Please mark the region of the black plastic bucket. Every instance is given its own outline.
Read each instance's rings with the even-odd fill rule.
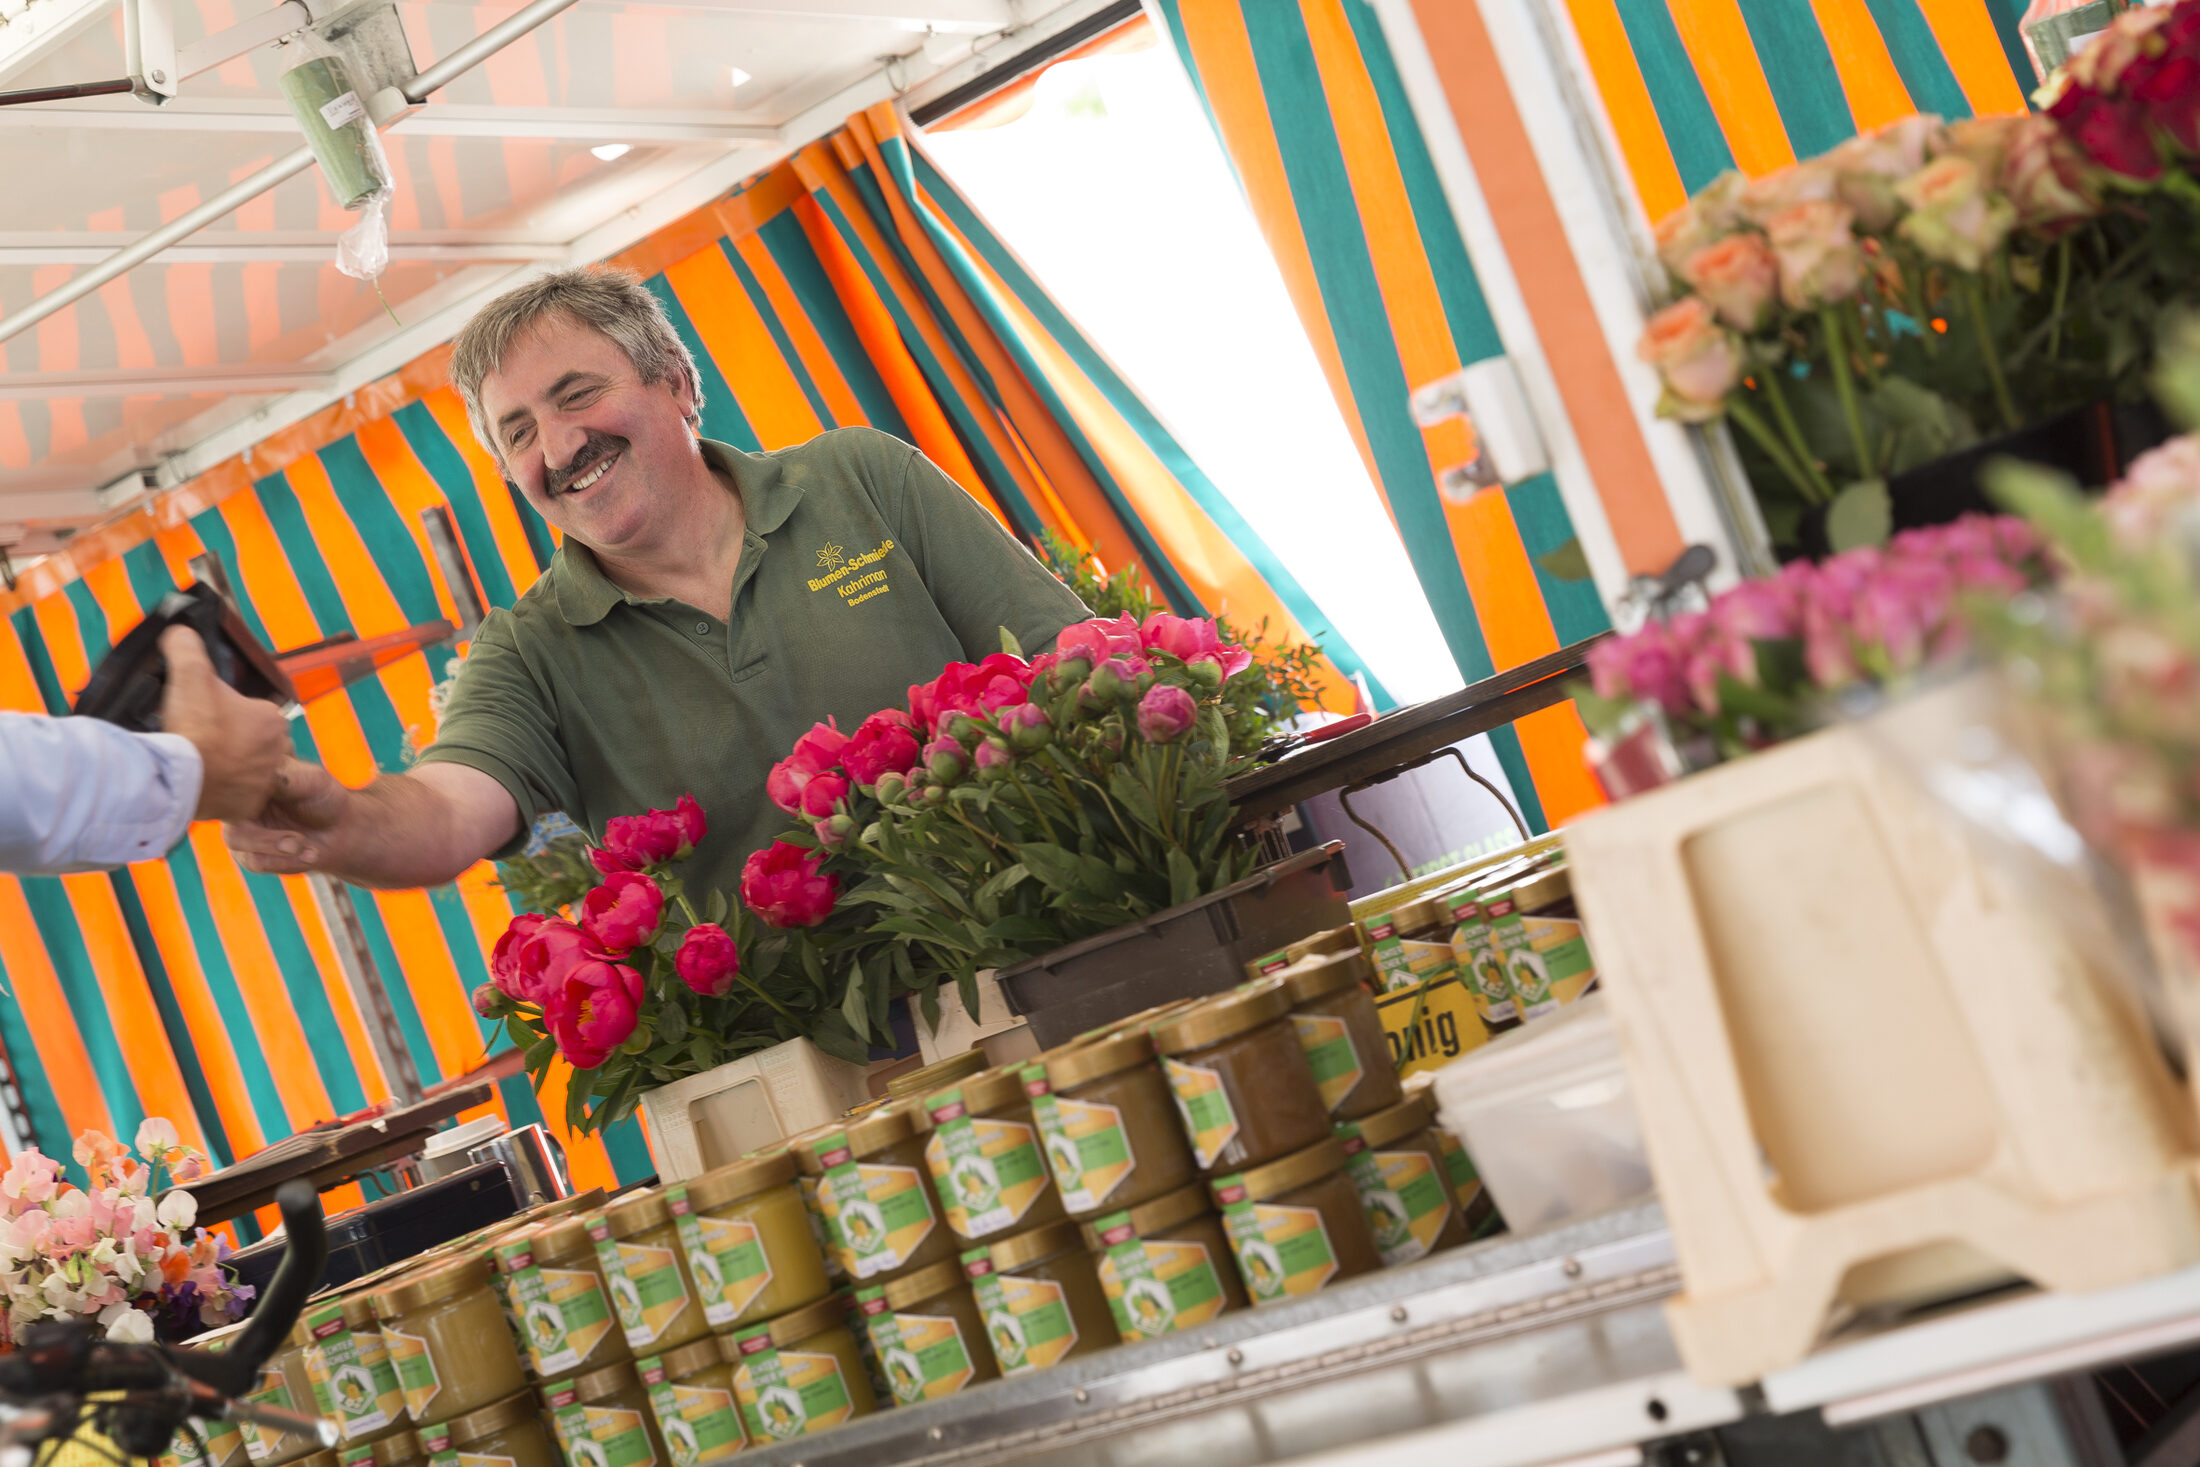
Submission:
[[[1173,999],[1218,993],[1245,981],[1244,963],[1319,931],[1350,924],[1346,894],[1352,886],[1341,842],[1332,842],[1269,865],[1222,890],[1000,970],[995,976],[1011,1010],[1026,1018],[1040,1047],[1051,1048],[1094,1028]]]

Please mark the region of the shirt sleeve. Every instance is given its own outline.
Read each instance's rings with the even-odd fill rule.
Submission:
[[[159,858],[182,838],[196,811],[203,777],[201,757],[188,740],[173,734],[137,734],[93,718],[54,718],[22,713],[0,713],[0,870],[24,874],[47,874],[116,866]]]
[[[1071,591],[1055,577],[994,516],[919,451],[890,439],[903,453],[898,485],[889,478],[887,512],[933,599],[972,662],[1001,649],[1000,630],[1007,627],[1028,656],[1051,650],[1061,629],[1092,614]]]
[[[537,820],[547,811],[582,808],[579,794],[558,731],[555,707],[515,642],[511,612],[492,611],[482,622],[450,692],[439,724],[437,741],[420,756],[420,764],[450,762],[478,769],[500,782],[518,805],[521,818],[517,836],[491,855],[500,860],[520,852]]]

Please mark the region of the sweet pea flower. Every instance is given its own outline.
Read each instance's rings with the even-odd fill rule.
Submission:
[[[744,865],[741,887],[742,902],[761,919],[774,928],[807,927],[822,921],[834,910],[839,883],[837,876],[821,871],[822,857],[781,841],[752,854]]]
[[[1665,388],[1658,412],[1688,422],[1706,422],[1720,415],[1726,397],[1740,381],[1744,357],[1740,339],[1719,325],[1708,302],[1691,295],[1652,315],[1636,350],[1639,358],[1657,368]]]
[[[2016,222],[2016,210],[2006,198],[1991,190],[1977,161],[1953,152],[1939,158],[1895,187],[1912,212],[1899,226],[1899,232],[1928,257],[1975,273],[2001,245]]]
[[[689,928],[673,961],[676,974],[693,992],[706,997],[722,996],[732,987],[740,968],[739,952],[733,939],[717,924],[704,923]]]
[[[584,896],[578,925],[608,953],[618,955],[648,944],[656,936],[665,907],[665,895],[654,880],[640,873],[616,873]]]
[[[506,996],[523,1002],[540,1003],[540,997],[531,988],[520,967],[519,950],[538,928],[551,919],[541,914],[523,913],[514,917],[494,946],[489,965],[492,983]]]
[[[1688,257],[1679,273],[1683,281],[1710,305],[1723,322],[1746,333],[1759,327],[1779,287],[1778,266],[1763,235],[1746,230],[1733,233]]]
[[[1863,253],[1852,233],[1853,213],[1847,205],[1830,198],[1801,200],[1765,218],[1766,235],[1778,263],[1782,299],[1791,309],[1808,310],[1853,297],[1862,281],[1864,265]]]
[[[799,738],[788,756],[773,766],[767,777],[766,794],[773,804],[788,814],[801,814],[803,791],[811,779],[838,768],[849,738],[839,732],[833,720],[829,717],[826,722],[817,724]]]
[[[567,970],[554,1001],[546,1007],[545,1016],[562,1054],[577,1069],[590,1069],[599,1065],[636,1031],[644,990],[643,980],[633,968],[592,957]]]
[[[861,724],[841,751],[841,765],[856,785],[868,788],[876,785],[881,776],[889,773],[905,775],[914,767],[919,756],[920,745],[911,716],[899,709],[887,709],[873,714]]]
[[[1184,737],[1197,724],[1198,708],[1190,693],[1173,685],[1158,682],[1146,692],[1137,706],[1137,725],[1141,737],[1152,743],[1168,743]]]

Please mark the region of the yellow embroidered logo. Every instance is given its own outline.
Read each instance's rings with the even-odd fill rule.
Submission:
[[[826,573],[806,582],[812,593],[834,586],[847,605],[854,606],[890,590],[885,569],[865,570],[883,560],[894,547],[894,542],[888,538],[871,550],[848,556],[837,546],[829,543],[818,555],[819,563]]]

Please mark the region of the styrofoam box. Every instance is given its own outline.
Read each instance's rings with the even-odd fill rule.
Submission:
[[[805,1039],[794,1039],[643,1094],[641,1104],[649,1144],[662,1183],[684,1182],[779,1140],[828,1123],[868,1099],[865,1067],[833,1058]]]
[[[1434,1083],[1442,1125],[1462,1141],[1511,1230],[1534,1231],[1608,1210],[1655,1190],[1637,1116],[1631,1101],[1616,1030],[1602,994],[1592,994],[1552,1015],[1499,1037],[1436,1071]]]

